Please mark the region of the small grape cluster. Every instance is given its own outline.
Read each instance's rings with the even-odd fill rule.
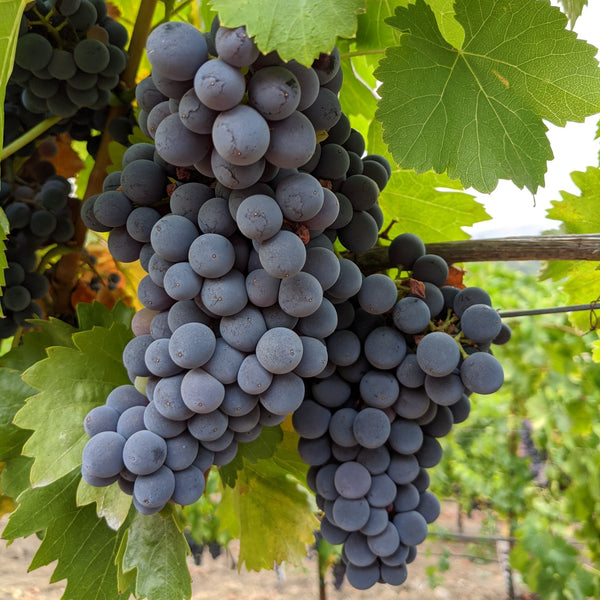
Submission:
[[[84,451],[82,473],[89,484],[106,486],[117,479],[142,514],[158,512],[168,500],[191,504],[203,491],[201,472],[213,464],[224,465],[234,458],[238,443],[256,439],[264,426],[277,425],[302,404],[305,393],[303,379],[320,373],[328,362],[324,339],[336,329],[337,315],[333,302],[342,302],[359,291],[362,277],[354,262],[336,257],[332,240],[353,223],[368,222],[366,248],[374,245],[382,218],[378,205],[379,186],[385,186],[391,169],[383,157],[360,158],[365,142],[341,112],[337,95],[324,85],[341,77],[338,52],[317,61],[311,69],[297,64],[288,71],[277,56],[261,57],[244,30],[217,29],[214,39],[219,58],[208,59],[206,37],[185,23],[167,23],[154,30],[146,45],[154,73],[136,87],[136,97],[142,109],[140,123],[157,144],[133,144],[124,154],[121,170],[106,177],[102,193],[87,200],[82,207],[82,221],[94,231],[109,231],[108,245],[112,255],[119,261],[139,261],[148,274],[140,283],[137,296],[145,308],[136,314],[132,326],[136,336],[126,347],[122,358],[132,380],[147,378],[145,391],[150,403],[140,409],[135,428],[120,426],[120,417],[105,409],[112,401],[88,414],[85,426],[92,437]],[[283,113],[271,106],[268,120],[236,94],[234,103],[223,90],[215,97],[232,104],[230,109],[207,108],[199,99],[189,73],[203,69],[220,69],[256,92],[261,111],[275,95]],[[210,121],[203,135],[187,128],[204,114]],[[228,129],[242,134],[232,141],[237,150],[224,150],[223,137]],[[236,56],[241,52],[255,58],[240,61],[250,68],[245,76]],[[201,163],[211,145],[211,166]],[[261,172],[246,178],[246,166]],[[179,59],[179,48],[185,48],[185,66]],[[379,184],[364,172],[377,171]],[[327,139],[317,144],[317,128]],[[131,385],[123,392],[139,398]],[[103,412],[110,413],[110,427],[104,420]],[[184,108],[191,97],[194,108]],[[356,250],[349,235],[348,247]]]
[[[367,589],[379,581],[399,586],[407,577],[407,564],[416,557],[416,546],[425,540],[428,525],[440,515],[440,503],[428,489],[429,481],[427,470],[440,462],[443,451],[438,439],[448,434],[453,424],[465,421],[470,411],[470,393],[489,394],[498,390],[503,382],[502,366],[489,351],[490,344],[507,343],[511,331],[491,306],[489,294],[477,287],[460,288],[445,284],[450,269],[441,257],[427,253],[422,241],[412,234],[403,234],[393,240],[389,252],[391,262],[410,273],[409,285],[399,291],[394,281],[378,273],[365,278],[357,294],[345,305],[337,330],[326,339],[329,366],[306,386],[310,391],[300,408],[293,414],[293,424],[300,437],[299,454],[309,466],[308,481],[324,514],[321,521],[321,535],[331,544],[342,544],[347,579],[354,588]]]
[[[38,0],[23,15],[16,47],[15,62],[10,81],[22,87],[21,100],[24,107],[33,114],[50,114],[66,118],[74,116],[79,108],[101,109],[107,106],[111,91],[118,86],[119,78],[127,63],[127,55],[124,49],[128,39],[127,31],[122,25],[107,15],[107,8],[104,0]]]
[[[38,175],[46,174],[36,181],[10,183],[2,181],[0,193],[0,204],[5,212],[10,228],[6,252],[8,265],[5,271],[5,285],[2,290],[1,302],[5,317],[0,320],[0,338],[6,338],[14,335],[18,327],[27,327],[25,319],[42,315],[42,309],[36,301],[46,296],[49,290],[49,281],[43,273],[35,272],[39,262],[36,251],[51,245],[67,243],[73,237],[75,230],[70,204],[75,202],[70,196],[72,189],[68,180],[54,173],[54,168],[50,163],[33,158],[33,165],[27,164],[28,168],[36,171]]]

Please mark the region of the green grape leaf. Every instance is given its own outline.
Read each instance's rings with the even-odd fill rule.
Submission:
[[[386,23],[387,18],[393,16],[395,6],[408,6],[408,0],[403,0],[393,3],[386,0],[367,0],[365,12],[359,14],[356,38],[356,48],[363,50],[385,49],[398,43],[399,33]],[[455,18],[454,0],[427,0],[428,4],[434,12],[440,30],[445,39],[455,47],[461,47],[464,40],[464,30]]]
[[[318,526],[318,522],[313,514],[309,494],[299,486],[298,481],[291,478],[289,470],[278,462],[276,453],[270,460],[260,460],[254,464],[243,458],[244,467],[237,475],[235,488],[224,487],[221,502],[215,514],[220,521],[220,528],[226,530],[233,537],[238,537],[240,541],[239,568],[244,564],[248,570],[259,570],[265,568],[272,568],[274,562],[280,564],[283,560],[297,565],[306,555],[306,545],[314,541],[313,532]],[[264,527],[257,526],[264,523]]]
[[[588,5],[588,0],[559,0],[563,8],[563,11],[567,16],[572,27],[581,15],[584,7]]]
[[[458,182],[450,179],[444,174],[437,174],[431,171],[421,174],[406,170],[395,169],[389,182],[380,195],[379,203],[384,215],[386,223],[396,221],[387,234],[390,239],[404,232],[414,233],[427,243],[470,238],[462,228],[489,219],[483,205],[476,201],[473,196],[464,192]]]
[[[379,90],[381,97],[376,116],[383,124],[383,136],[399,166],[422,173],[432,169],[439,173],[446,171],[450,179],[460,179],[464,187],[472,186],[483,192],[492,192],[500,178],[510,179],[520,188],[526,187],[534,193],[543,182],[548,161],[552,156],[543,119],[562,126],[569,120],[579,121],[600,110],[600,70],[594,56],[597,50],[565,29],[566,18],[559,9],[537,0],[459,0],[455,3],[456,19],[465,31],[465,40],[461,48],[452,47],[441,34],[432,9],[422,0],[397,9],[388,23],[403,33],[398,46],[388,49],[375,74],[382,84]]]
[[[92,304],[82,302],[77,305],[77,316],[80,329],[90,329],[95,326],[100,326],[108,328],[114,323],[119,323],[129,328],[135,309],[126,305],[119,300],[111,310],[99,302],[95,301]]]
[[[343,59],[341,62],[344,83],[340,92],[339,97],[343,112],[348,116],[361,115],[372,121],[377,105],[377,100],[375,95],[372,90],[356,76],[350,59]]]
[[[385,23],[385,19],[394,15],[394,6],[398,3],[393,3],[386,0],[366,0],[366,10],[358,15],[358,25],[356,35],[356,47],[360,50],[365,50],[384,49],[397,43],[400,37],[398,32]]]
[[[403,232],[411,232],[428,242],[464,239],[470,237],[462,228],[490,219],[483,206],[471,195],[463,191],[459,183],[448,178],[446,174],[437,174],[431,171],[421,174],[392,167],[392,177],[382,192],[379,200],[387,226],[394,222],[387,234],[390,239]],[[368,152],[382,155],[393,165],[393,159],[383,141],[381,123],[375,120],[370,123],[367,139]]]
[[[22,456],[15,456],[6,461],[2,470],[0,477],[0,488],[3,494],[16,499],[20,493],[29,488],[29,474],[33,458]]]
[[[27,0],[0,0],[0,105],[4,106],[4,102],[7,82],[12,71],[17,38],[22,14]],[[2,144],[4,129],[4,112],[0,112],[0,152],[2,149]],[[5,266],[0,263],[0,267]]]
[[[35,391],[22,380],[19,372],[5,368],[0,368],[0,461],[4,462],[10,458],[20,455],[23,445],[31,433],[14,425],[13,421],[17,412],[24,406],[26,400]]]
[[[77,491],[76,500],[78,506],[84,506],[95,502],[97,514],[98,518],[105,518],[107,523],[111,529],[118,530],[125,521],[128,515],[132,502],[131,496],[123,493],[119,487],[117,482],[105,487],[95,487],[88,484],[81,478]]]
[[[109,174],[121,170],[122,166],[122,159],[127,147],[113,140],[109,142],[108,148],[108,152],[110,160],[110,164],[106,167],[106,173]]]
[[[5,240],[7,239],[9,230],[9,223],[4,210],[0,207],[0,286],[5,286],[5,278],[4,271],[7,267],[6,248]],[[2,307],[0,305],[0,317],[4,316],[3,315]],[[2,290],[0,290],[0,295],[2,295]],[[1,129],[0,134],[1,136]]]
[[[289,418],[282,424],[283,438],[271,459],[273,463],[287,473],[297,479],[300,484],[306,486],[306,475],[308,470],[308,466],[300,457],[297,449],[299,437],[293,429],[291,422]]]
[[[198,2],[199,6],[199,10],[202,28],[202,31],[210,31],[211,25],[214,18],[217,14],[215,10],[214,11],[207,0],[201,0]]]
[[[67,578],[67,585],[62,599],[81,598],[87,600],[114,600],[118,597],[116,557],[124,534],[124,528],[117,532],[110,529],[104,521],[98,518],[92,506],[76,507],[75,496],[80,475],[75,471],[44,487],[26,490],[19,496],[17,509],[10,517],[7,525],[2,534],[3,539],[13,540],[19,537],[25,537],[40,531],[45,531],[43,540],[31,562],[30,571],[59,560],[50,579],[51,583]]]
[[[99,327],[73,334],[74,348],[54,347],[48,349],[48,358],[36,363],[23,374],[25,382],[41,392],[27,400],[25,406],[16,414],[15,423],[21,428],[35,430],[22,449],[24,454],[35,458],[31,473],[32,486],[46,485],[58,479],[81,464],[81,453],[88,438],[83,429],[82,423],[85,416],[91,409],[105,402],[107,396],[116,386],[129,383],[121,358],[123,349],[131,337],[131,331],[120,323],[114,323],[111,328]]]
[[[128,529],[125,529],[117,555],[116,559],[117,569],[117,583],[120,594],[135,583],[136,570],[134,569],[124,574],[122,567],[123,559],[127,546],[128,536]]]
[[[579,195],[574,194],[561,190],[562,201],[551,201],[552,207],[547,212],[548,218],[563,222],[565,233],[573,234],[596,233],[600,231],[600,168],[594,167],[588,167],[585,172],[571,172],[571,178],[581,191]]]
[[[151,600],[172,600],[189,599],[191,595],[191,578],[186,563],[186,555],[190,552],[187,542],[172,513],[166,518],[160,515],[144,516],[136,512],[128,529],[127,544],[123,554],[122,567],[124,575],[135,571],[135,597]]]
[[[286,61],[294,59],[308,67],[319,54],[332,52],[337,37],[352,38],[357,30],[357,13],[364,4],[364,0],[298,0],[294,2],[283,0],[265,0],[258,5],[252,0],[211,0],[211,6],[218,12],[221,23],[226,27],[236,27],[245,25],[249,36],[254,37],[258,48],[265,54],[275,50]]]
[[[0,365],[23,372],[33,364],[46,358],[46,348],[53,346],[73,347],[72,335],[77,331],[73,326],[51,316],[49,320],[32,319],[32,329],[25,332],[19,345],[0,359]]]
[[[230,487],[234,487],[237,476],[237,473],[244,468],[244,461],[255,463],[261,459],[267,459],[273,456],[277,446],[282,440],[282,434],[281,427],[265,427],[258,438],[252,442],[239,444],[236,456],[230,463],[224,466],[219,469],[219,474],[224,484]]]
[[[551,201],[552,207],[547,212],[548,217],[562,222],[562,231],[569,234],[578,234],[597,233],[600,229],[600,168],[588,167],[585,172],[573,172],[570,177],[580,190],[580,194],[576,195],[565,191],[561,191],[562,200]],[[564,262],[554,263],[546,269],[546,276],[560,282],[570,304],[584,304],[595,302],[600,296],[600,273],[597,262],[582,261]],[[594,319],[588,311],[571,312],[569,318],[572,324],[583,331],[587,331],[592,327]]]

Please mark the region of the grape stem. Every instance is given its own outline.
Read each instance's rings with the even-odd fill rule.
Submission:
[[[3,148],[2,152],[0,156],[0,161],[3,161],[10,156],[28,144],[42,135],[46,131],[63,118],[58,116],[53,116],[42,121],[26,132],[21,136]]]

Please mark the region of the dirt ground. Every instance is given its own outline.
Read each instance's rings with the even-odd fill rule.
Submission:
[[[416,561],[409,566],[407,581],[398,588],[380,585],[366,591],[354,591],[346,582],[338,592],[333,585],[333,576],[329,574],[326,584],[328,600],[467,600],[504,600],[507,596],[501,566],[497,559],[495,545],[443,541],[431,536],[422,546]],[[200,566],[195,565],[192,558],[188,558],[192,579],[193,600],[318,600],[319,594],[316,556],[307,556],[301,568],[285,564],[278,574],[274,571],[250,572],[243,570],[240,574],[231,565],[231,558],[223,554],[215,560],[205,551]],[[27,574],[27,568],[39,544],[35,535],[23,540],[18,540],[9,546],[0,540],[0,600],[59,600],[64,590],[63,582],[50,585],[48,581],[55,565],[50,565]],[[455,531],[454,506],[446,505],[437,525]],[[436,568],[437,587],[432,588],[426,570],[428,566],[440,564],[447,555],[449,570],[442,572]],[[481,529],[481,520],[476,514],[473,519],[465,519],[463,532],[467,534],[477,534]],[[6,521],[6,517],[0,519],[0,530],[4,528]]]

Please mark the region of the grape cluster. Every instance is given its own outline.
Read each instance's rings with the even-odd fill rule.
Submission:
[[[107,106],[111,91],[118,86],[119,78],[127,63],[127,55],[124,49],[128,39],[127,31],[122,25],[107,15],[107,8],[104,0],[38,0],[23,15],[16,47],[15,62],[10,81],[22,88],[21,102],[29,112],[41,115],[54,115],[66,118],[74,116],[79,108],[101,109]]]
[[[120,76],[127,63],[126,47],[128,35],[126,29],[118,22],[107,15],[105,0],[39,0],[29,4],[21,19],[13,70],[7,84],[4,108],[5,115],[4,146],[13,141],[51,115],[63,118],[47,131],[53,135],[66,132],[74,139],[88,142],[88,152],[94,157],[101,138],[97,132],[105,129],[111,93],[118,92]],[[125,116],[108,125],[112,136],[123,143]],[[35,148],[32,142],[16,152],[20,156],[29,156]]]
[[[489,352],[490,344],[507,342],[511,332],[491,306],[490,296],[480,288],[447,286],[448,266],[439,256],[427,254],[423,241],[410,233],[394,238],[389,251],[391,262],[409,273],[405,293],[399,293],[394,281],[380,274],[369,275],[348,304],[335,332],[326,339],[329,367],[306,385],[310,393],[293,416],[293,424],[300,437],[298,448],[301,457],[309,465],[308,482],[324,515],[321,521],[321,534],[331,544],[342,544],[348,582],[356,588],[365,590],[379,581],[399,586],[407,577],[407,564],[415,558],[417,545],[426,539],[428,525],[439,516],[440,503],[428,489],[429,481],[427,470],[440,462],[443,450],[438,440],[449,433],[453,424],[463,422],[470,412],[470,393],[491,394],[503,384],[503,371],[497,359]]]
[[[21,178],[11,183],[2,180],[0,191],[0,204],[9,222],[10,231],[6,246],[7,268],[4,273],[5,281],[0,300],[5,317],[0,320],[0,339],[14,335],[18,327],[28,326],[25,320],[37,316],[42,316],[42,309],[37,301],[45,297],[49,290],[49,282],[45,274],[37,272],[38,260],[36,251],[54,244],[65,244],[73,237],[75,230],[71,206],[78,201],[70,196],[72,190],[69,180],[54,173],[54,167],[48,162],[33,157],[26,164],[27,168],[37,174],[37,180],[25,184]]]
[[[166,23],[153,30],[146,47],[153,73],[136,87],[140,127],[156,144],[134,144],[125,153],[121,170],[106,177],[103,193],[86,201],[81,216],[90,229],[109,231],[108,246],[116,260],[138,260],[147,273],[137,288],[142,308],[131,323],[135,336],[126,346],[122,359],[133,384],[145,383],[145,397],[132,385],[119,387],[85,418],[85,429],[91,437],[83,452],[82,475],[91,485],[104,486],[117,481],[141,513],[152,514],[169,502],[193,503],[204,490],[203,471],[232,461],[239,443],[257,439],[263,427],[277,425],[291,414],[300,439],[299,453],[309,466],[309,483],[324,514],[320,533],[331,543],[343,543],[348,579],[354,587],[365,588],[381,581],[399,585],[440,504],[428,490],[427,470],[441,459],[440,438],[469,415],[469,393],[491,393],[502,384],[502,368],[488,350],[491,342],[502,343],[510,336],[483,289],[447,286],[448,266],[440,257],[427,254],[421,239],[406,233],[390,245],[390,259],[411,276],[399,284],[382,274],[364,276],[356,263],[335,253],[334,242],[356,254],[374,247],[384,219],[377,201],[392,172],[384,157],[365,154],[365,142],[341,111],[337,96],[342,80],[338,51],[322,56],[309,68],[259,53],[243,27],[230,29],[216,25],[205,35],[186,23]]]
[[[364,141],[340,110],[336,92],[324,87],[334,79],[340,80],[338,53],[317,61],[312,68],[286,63],[294,72],[283,67],[277,55],[261,57],[243,29],[213,31],[216,58],[207,58],[211,40],[186,23],[168,23],[157,28],[148,38],[147,51],[154,72],[136,87],[141,126],[157,144],[133,144],[123,156],[122,169],[106,177],[102,193],[87,200],[82,208],[82,221],[94,231],[109,231],[108,248],[118,261],[139,261],[148,274],[140,283],[137,296],[145,308],[137,313],[131,326],[136,336],[126,347],[122,359],[133,382],[145,377],[148,406],[136,407],[136,427],[119,427],[120,418],[111,398],[85,418],[90,440],[83,455],[83,478],[95,485],[107,485],[118,479],[123,490],[133,494],[134,504],[143,514],[159,511],[169,499],[184,504],[194,502],[203,491],[202,472],[212,464],[223,465],[234,458],[238,443],[256,439],[264,426],[277,425],[302,404],[305,394],[303,379],[318,375],[327,365],[327,350],[324,340],[338,325],[335,306],[358,292],[363,278],[355,264],[334,254],[333,240],[354,223],[367,222],[372,228],[367,247],[374,245],[382,218],[377,202],[380,188],[387,183],[390,167],[383,157],[362,157]],[[207,106],[199,100],[193,80],[216,68],[243,86],[244,94],[228,97],[227,80]],[[131,461],[132,454],[151,462],[140,471]],[[185,461],[172,458],[182,445],[189,449]],[[140,398],[132,385],[117,392]],[[367,175],[378,164],[378,183]],[[208,75],[206,93],[216,84],[213,75]],[[249,96],[249,104],[239,104],[247,89]],[[317,144],[317,130],[327,139]],[[237,135],[227,146],[228,131]],[[247,169],[261,173],[246,178]],[[201,162],[210,154],[210,163]]]

